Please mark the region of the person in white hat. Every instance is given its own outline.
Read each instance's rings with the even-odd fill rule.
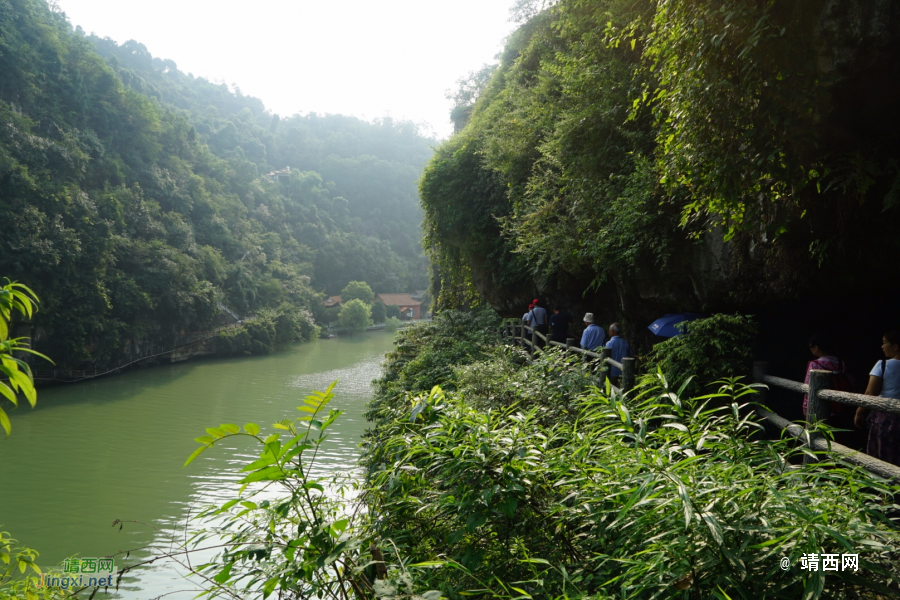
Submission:
[[[581,339],[581,348],[587,350],[594,351],[598,348],[603,347],[606,337],[605,333],[602,328],[596,324],[593,313],[586,313],[583,320],[586,326]]]

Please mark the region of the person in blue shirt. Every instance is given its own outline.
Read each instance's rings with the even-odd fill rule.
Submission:
[[[610,340],[606,343],[606,347],[611,349],[611,358],[617,362],[621,363],[624,358],[631,357],[631,350],[628,342],[621,337],[622,327],[619,323],[613,323],[609,328]],[[618,386],[622,373],[620,369],[610,365],[610,371],[609,373],[610,379],[614,385]]]
[[[605,332],[595,322],[593,313],[586,313],[583,319],[586,328],[582,336],[580,345],[582,349],[594,351],[598,348],[603,347],[605,340]]]
[[[534,299],[531,313],[532,317],[532,327],[538,332],[546,337],[549,332],[549,324],[547,311],[543,307],[539,306],[539,299]],[[543,348],[544,346],[544,342],[541,338],[537,337],[537,341],[538,347]]]

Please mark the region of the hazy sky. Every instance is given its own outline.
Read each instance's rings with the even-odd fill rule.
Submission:
[[[243,93],[260,98],[270,110],[283,116],[308,112],[349,114],[369,119],[385,116],[428,123],[441,138],[451,134],[445,89],[454,88],[456,80],[492,61],[502,47],[501,40],[513,30],[508,11],[511,0],[56,0],[74,26],[121,43],[133,38],[144,44],[154,56],[175,60],[180,70],[220,82],[237,85]]]

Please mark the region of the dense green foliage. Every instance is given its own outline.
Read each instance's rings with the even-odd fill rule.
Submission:
[[[447,310],[437,314],[432,321],[418,324],[397,333],[396,350],[388,354],[382,376],[374,382],[379,397],[388,397],[425,391],[438,384],[447,385],[451,390],[453,369],[487,357],[494,349],[499,340],[499,320],[492,311],[468,312]],[[378,419],[374,414],[370,414],[369,419]]]
[[[749,302],[768,293],[796,297],[816,278],[852,277],[861,263],[876,273],[885,253],[872,242],[873,236],[896,248],[898,152],[895,117],[870,108],[870,117],[849,98],[857,94],[854,73],[830,67],[831,61],[869,60],[862,83],[872,94],[858,102],[895,103],[894,92],[880,91],[887,76],[877,71],[895,65],[896,27],[879,39],[878,53],[864,53],[869,30],[851,23],[855,17],[814,3],[800,7],[790,2],[640,0],[636,2],[561,0],[547,9],[525,11],[531,17],[509,37],[498,64],[461,81],[453,116],[460,131],[438,148],[420,185],[425,215],[427,247],[438,265],[447,307],[470,303],[474,285],[492,292],[495,307],[515,288],[525,298],[534,286],[549,292],[565,287],[574,295],[610,281],[620,285],[628,278],[682,278],[695,248],[733,238],[742,243],[726,275],[761,281],[733,290],[733,302]],[[827,273],[814,274],[824,263],[831,266]]]
[[[371,306],[371,316],[374,323],[377,324],[384,323],[386,318],[387,308],[384,303],[379,300],[375,300]]]
[[[353,299],[343,305],[339,314],[339,321],[341,326],[350,330],[355,333],[365,331],[366,328],[372,324],[370,307],[361,299]]]
[[[356,299],[362,300],[367,305],[372,303],[374,298],[374,294],[370,286],[364,282],[358,281],[350,281],[341,291],[341,296],[342,302],[347,302]]]
[[[419,335],[404,331],[405,348],[387,359],[384,380],[413,380],[420,389],[440,379],[455,391],[411,394],[382,382],[370,414],[377,422],[367,439],[368,492],[365,498],[375,535],[392,541],[397,552],[388,558],[444,565],[420,574],[419,582],[455,600],[480,591],[487,597],[580,598],[847,598],[898,593],[900,540],[894,496],[899,490],[865,472],[837,464],[797,465],[798,448],[785,440],[764,440],[749,405],[756,392],[734,380],[720,382],[712,395],[690,398],[660,374],[624,397],[613,397],[589,384],[595,375],[553,351],[529,364],[518,350],[478,348],[479,356],[449,376],[433,370],[431,382],[417,366],[418,359],[447,347],[439,337]],[[859,553],[860,571],[812,572],[801,570],[799,559],[805,553]],[[790,569],[780,567],[782,556],[790,560]]]
[[[296,341],[309,341],[316,336],[318,327],[312,324],[308,312],[289,303],[285,303],[276,309],[262,309],[254,319],[245,322],[242,327],[221,331],[216,338],[216,350],[219,355],[257,355],[270,354],[278,348]]]
[[[425,287],[426,274],[417,240],[419,215],[414,182],[430,153],[429,143],[412,124],[387,120],[371,123],[345,117],[308,115],[282,119],[266,111],[260,101],[180,72],[174,63],[152,57],[142,45],[87,38],[41,0],[12,0],[0,4],[0,229],[0,269],[34,289],[43,298],[45,310],[35,319],[35,343],[63,366],[87,362],[102,363],[121,351],[124,340],[137,337],[165,337],[211,327],[220,314],[220,302],[241,316],[287,305],[315,311],[321,292],[336,293],[351,280],[366,280],[378,291],[393,292]],[[273,181],[264,174],[289,166],[290,172]]]
[[[645,362],[650,376],[655,378],[657,371],[661,371],[673,386],[680,386],[689,377],[694,378],[688,389],[693,392],[699,392],[699,386],[703,383],[715,381],[727,377],[740,377],[749,375],[753,358],[753,345],[758,328],[750,316],[716,314],[708,318],[700,319],[679,324],[685,334],[656,344]]]

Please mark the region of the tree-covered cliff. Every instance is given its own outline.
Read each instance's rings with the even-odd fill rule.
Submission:
[[[614,318],[641,322],[682,310],[779,310],[789,305],[806,307],[811,320],[832,314],[851,296],[857,309],[888,310],[882,299],[897,293],[892,256],[898,248],[899,187],[900,17],[892,3],[842,0],[808,2],[729,0],[725,2],[666,0],[562,0],[532,17],[511,36],[490,79],[478,73],[462,85],[453,115],[459,131],[438,149],[421,183],[427,241],[438,268],[444,307],[478,294],[500,311],[519,312],[536,293]]]
[[[116,354],[127,339],[148,335],[163,336],[212,326],[223,303],[241,315],[268,309],[300,315],[318,305],[321,292],[336,293],[350,280],[365,280],[381,293],[424,287],[427,275],[419,244],[416,180],[431,153],[429,140],[412,124],[385,119],[371,124],[351,117],[307,115],[282,119],[266,111],[261,101],[181,72],[172,61],[153,58],[142,45],[87,37],[42,0],[0,1],[0,274],[28,284],[43,300],[43,309],[35,321],[34,341],[61,366],[100,362]],[[290,167],[289,177],[273,182],[265,174]]]

